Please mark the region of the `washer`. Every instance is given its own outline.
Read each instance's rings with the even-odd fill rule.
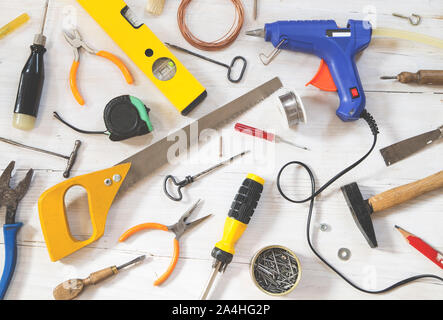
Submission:
[[[351,257],[351,251],[347,248],[341,248],[338,250],[338,254],[337,254],[339,258],[340,259],[344,261],[348,261]]]

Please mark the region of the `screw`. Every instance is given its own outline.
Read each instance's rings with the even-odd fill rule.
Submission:
[[[329,230],[329,225],[325,224],[326,223],[321,223],[320,226],[320,230],[324,232]]]
[[[116,173],[113,177],[113,180],[116,182],[120,182],[121,180],[121,176],[117,174]]]
[[[112,180],[108,178],[104,180],[104,184],[107,186],[111,186],[112,184]]]

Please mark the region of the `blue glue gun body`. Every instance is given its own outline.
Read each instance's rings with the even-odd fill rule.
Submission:
[[[357,53],[367,48],[371,40],[372,32],[372,27],[368,21],[354,20],[349,20],[347,28],[339,28],[334,20],[318,20],[316,21],[279,21],[265,25],[265,40],[272,42],[275,48],[280,44],[280,49],[292,50],[316,55],[325,61],[329,70],[340,98],[340,105],[336,112],[337,116],[344,121],[353,121],[359,119],[362,112],[365,108],[366,100],[358,72],[355,62],[355,57]]]

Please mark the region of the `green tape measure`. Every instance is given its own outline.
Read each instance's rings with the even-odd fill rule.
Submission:
[[[106,106],[104,110],[104,120],[107,131],[89,131],[80,129],[70,124],[64,120],[54,111],[54,116],[63,123],[75,131],[86,134],[104,134],[108,135],[110,140],[115,141],[122,141],[133,137],[147,134],[153,131],[153,127],[149,115],[150,109],[146,107],[144,103],[139,99],[133,96],[127,95],[122,95],[111,100]]]
[[[150,109],[146,107],[142,101],[135,97],[127,95],[123,95],[112,99],[106,106],[104,112],[104,120],[107,130],[110,134],[109,138],[113,141],[121,141],[136,136],[138,136],[150,133],[153,129],[149,116]]]

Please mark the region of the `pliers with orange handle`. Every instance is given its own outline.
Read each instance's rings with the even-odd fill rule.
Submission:
[[[64,36],[67,41],[73,49],[74,53],[74,61],[71,67],[70,74],[70,86],[73,94],[75,98],[80,105],[84,105],[85,102],[79,91],[77,87],[77,80],[76,82],[78,68],[80,63],[80,48],[83,48],[87,52],[107,59],[114,63],[122,72],[128,84],[132,84],[133,80],[132,76],[130,72],[126,66],[119,58],[112,54],[106,51],[97,51],[88,46],[83,40],[82,37],[77,29],[72,30],[72,34],[64,29]]]
[[[174,251],[172,260],[166,272],[157,279],[154,283],[155,287],[159,285],[166,281],[173,271],[178,261],[180,249],[179,246],[179,239],[185,232],[187,230],[195,226],[203,221],[212,215],[211,214],[196,220],[192,222],[187,222],[187,220],[192,213],[196,208],[200,202],[199,199],[193,206],[182,215],[178,222],[170,226],[166,226],[162,224],[156,223],[146,223],[137,225],[131,228],[121,235],[118,242],[123,242],[128,238],[139,231],[148,229],[152,229],[166,231],[170,231],[175,234],[174,245]]]

